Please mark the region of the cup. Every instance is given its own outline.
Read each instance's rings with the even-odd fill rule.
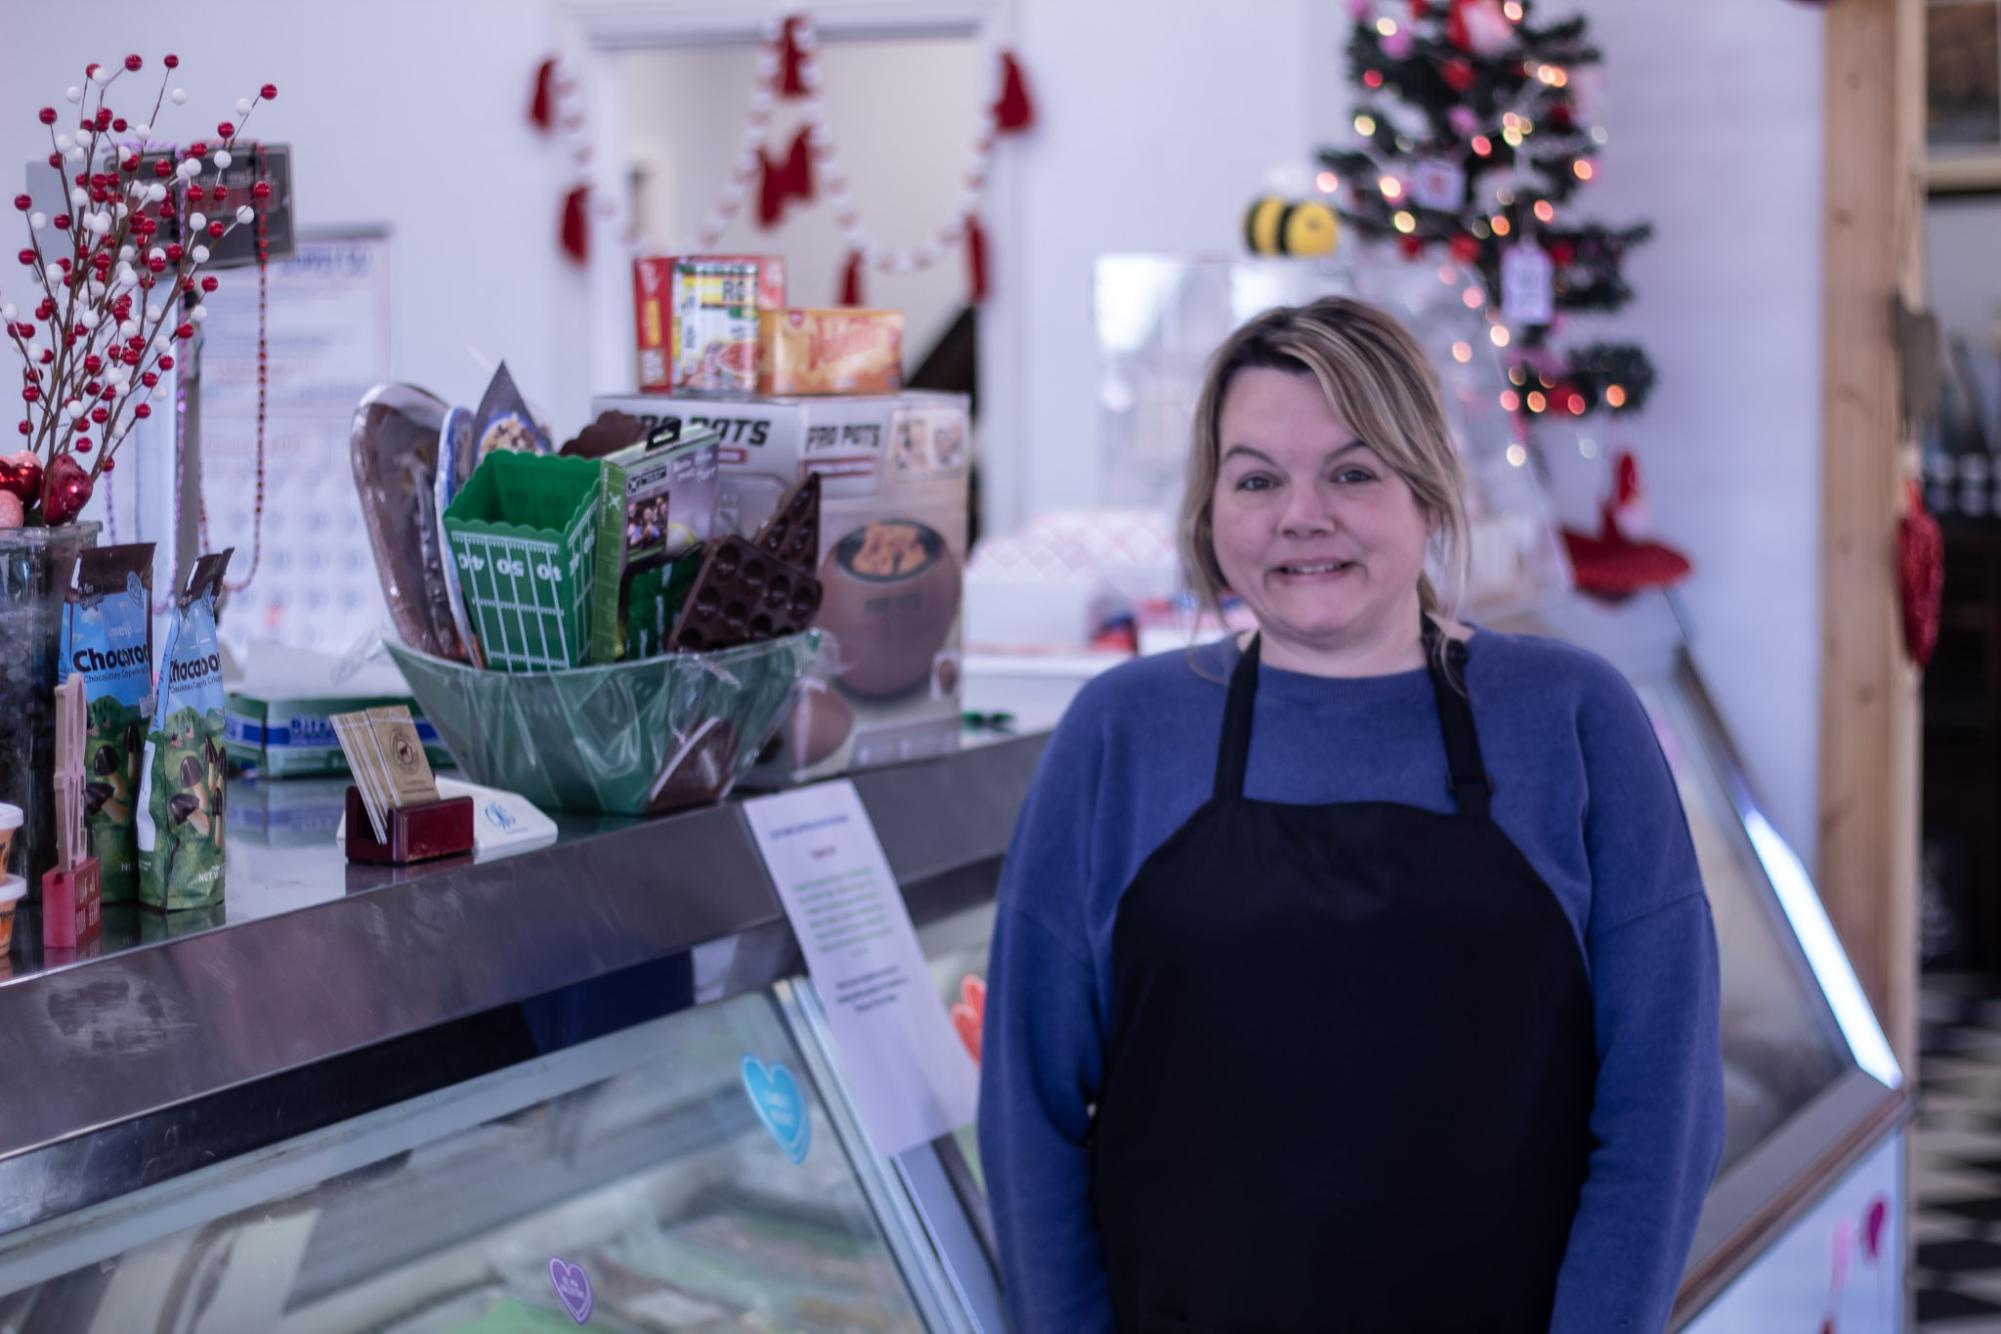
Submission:
[[[24,813],[21,807],[0,802],[0,876],[6,876],[14,845],[20,836],[20,831],[24,823]]]
[[[11,947],[16,906],[26,893],[26,879],[19,874],[0,878],[0,959],[4,959]]]

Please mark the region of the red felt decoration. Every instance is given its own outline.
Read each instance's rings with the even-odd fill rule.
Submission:
[[[759,194],[758,221],[760,226],[770,228],[782,221],[785,208],[792,200],[810,204],[814,196],[809,129],[801,127],[783,161],[773,159],[759,149],[761,176]]]
[[[839,305],[858,308],[863,304],[862,291],[862,279],[863,257],[859,251],[851,251],[843,271]]]
[[[1601,505],[1601,533],[1596,537],[1566,529],[1563,533],[1578,590],[1617,602],[1647,588],[1668,586],[1686,577],[1692,567],[1684,555],[1663,543],[1635,540],[1641,507],[1638,467],[1630,453],[1622,453],[1616,463],[1614,491]]]
[[[965,246],[968,266],[971,301],[976,305],[983,303],[988,293],[986,240],[983,229],[976,217],[968,216],[965,226]]]
[[[535,76],[529,112],[530,123],[546,132],[552,127],[554,118],[556,68],[558,63],[553,56],[544,60],[538,65]]]
[[[1002,67],[1001,90],[993,109],[996,132],[1001,133],[1020,133],[1033,127],[1034,111],[1028,94],[1025,77],[1014,55],[1008,51],[1003,51],[1000,56]]]
[[[798,15],[784,19],[781,39],[782,49],[778,95],[787,99],[803,97],[806,91],[803,75],[804,57],[798,41],[798,32],[803,21]]]
[[[583,264],[588,261],[588,185],[579,185],[570,190],[565,197],[561,219],[559,240],[562,251],[576,263]]]
[[[1907,480],[1907,511],[1899,520],[1897,539],[1897,575],[1905,645],[1914,663],[1922,671],[1927,667],[1938,639],[1942,599],[1944,547],[1939,523],[1925,510],[1918,484]]]

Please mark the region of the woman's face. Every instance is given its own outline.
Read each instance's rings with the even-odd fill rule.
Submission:
[[[1243,598],[1280,658],[1388,643],[1415,631],[1430,520],[1408,485],[1335,413],[1312,374],[1253,368],[1235,374],[1218,415],[1220,463],[1211,507],[1216,560],[1231,590]]]

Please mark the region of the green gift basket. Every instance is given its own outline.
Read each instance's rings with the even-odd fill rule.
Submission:
[[[751,768],[764,744],[782,722],[805,675],[824,672],[820,632],[809,632],[707,654],[679,653],[592,667],[513,675],[442,660],[390,641],[387,646],[419,704],[464,774],[476,783],[516,791],[544,809],[637,815],[722,797]]]
[[[596,506],[601,468],[595,460],[499,451],[485,457],[442,516],[463,598],[488,666],[506,672],[540,672],[575,667],[588,657],[597,534]]]

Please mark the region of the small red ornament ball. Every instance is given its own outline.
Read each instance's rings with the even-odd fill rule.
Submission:
[[[57,119],[57,111],[52,107],[42,107],[38,114],[38,118],[43,125],[54,125]]]
[[[37,261],[36,251],[25,248],[18,252],[17,257],[20,263],[26,266],[33,266]]]
[[[209,222],[207,230],[210,237],[216,239],[220,239],[224,236],[227,229],[224,223],[218,220]]]
[[[151,371],[147,371],[141,375],[141,381],[144,386],[149,389],[157,386],[159,378],[157,374]]]
[[[200,283],[202,291],[206,293],[213,293],[219,288],[219,282],[214,276],[204,276]]]
[[[18,211],[25,212],[30,210],[33,202],[31,196],[24,193],[14,197],[14,205]]]
[[[274,83],[266,83],[260,87],[260,98],[264,100],[274,100],[278,91]]]
[[[126,70],[133,72],[140,70],[143,65],[142,57],[137,54],[128,54],[124,61],[124,66]]]
[[[169,69],[176,68],[180,63],[177,55],[170,53],[164,56],[163,61],[164,66]]]
[[[232,123],[226,121],[217,123],[216,131],[219,137],[228,140],[235,134],[235,127]]]
[[[103,361],[96,354],[86,356],[83,365],[87,373],[92,376],[97,375],[103,368]]]
[[[115,466],[115,458],[107,457],[100,462],[99,466],[100,470],[105,473],[109,473],[113,471]],[[145,415],[136,409],[135,410],[135,415]],[[139,407],[144,409],[144,404]]]
[[[165,249],[166,258],[169,263],[178,264],[185,253],[182,246],[177,243],[171,243]]]
[[[184,322],[176,328],[176,337],[183,340],[192,339],[196,327],[191,323]]]
[[[251,192],[254,198],[261,201],[268,200],[272,192],[272,188],[268,182],[259,180],[253,186]]]
[[[158,358],[157,364],[161,370],[170,371],[174,368],[174,358],[170,355],[163,355]]]
[[[154,163],[154,174],[157,178],[164,179],[174,174],[175,168],[171,162],[163,158]]]
[[[108,422],[110,416],[108,409],[101,407],[92,410],[89,417],[93,423],[101,426]]]

